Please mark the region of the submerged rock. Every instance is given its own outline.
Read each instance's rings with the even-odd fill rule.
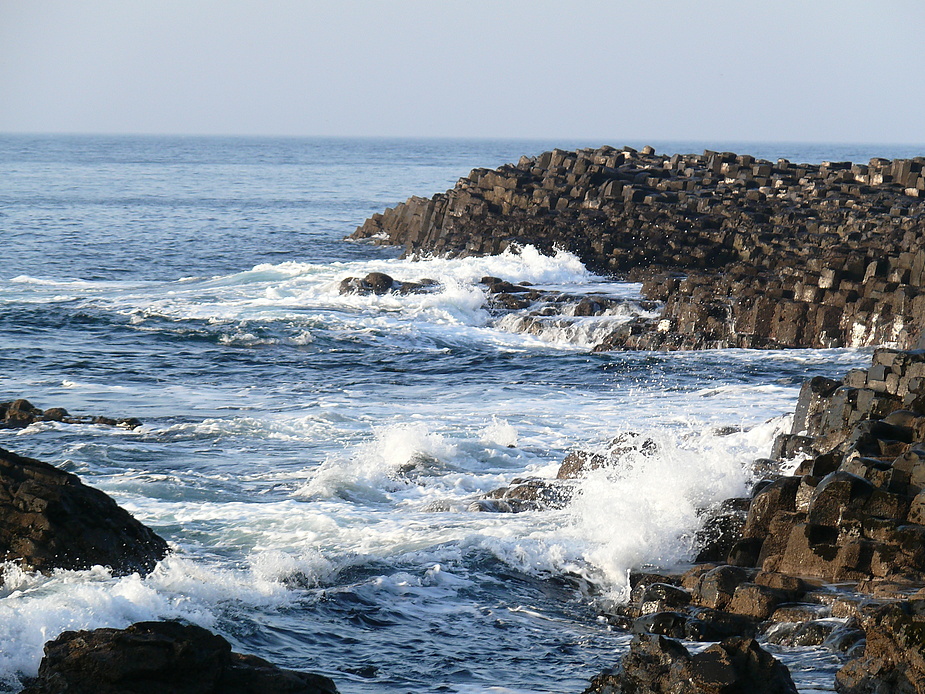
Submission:
[[[60,407],[50,408],[44,411],[25,399],[18,399],[13,401],[0,403],[0,429],[24,428],[34,423],[46,421],[59,422],[75,424],[102,424],[130,429],[135,429],[143,423],[138,418],[125,418],[117,419],[100,416],[93,417],[83,416],[73,416],[65,409]]]
[[[364,278],[348,277],[342,280],[339,286],[339,294],[382,295],[392,292],[403,294],[415,294],[431,292],[440,286],[435,280],[425,278],[414,282],[401,282],[384,273],[374,272],[368,274]]]
[[[172,622],[141,622],[124,629],[99,629],[91,631],[67,631],[45,645],[45,652],[37,678],[30,682],[22,694],[239,694],[338,694],[334,683],[325,676],[282,669],[258,657],[232,652],[230,644],[223,638],[200,627]]]
[[[82,570],[97,565],[109,566],[115,575],[148,574],[168,550],[167,543],[150,529],[140,523],[102,491],[84,485],[77,476],[43,462],[0,449],[0,561],[17,561],[26,569],[48,572],[54,569]]]

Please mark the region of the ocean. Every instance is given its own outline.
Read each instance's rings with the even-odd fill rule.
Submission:
[[[55,136],[0,135],[0,402],[24,397],[40,408],[65,407],[73,414],[140,418],[144,425],[132,431],[101,425],[46,423],[0,432],[0,447],[60,466],[102,490],[169,541],[174,551],[147,577],[113,577],[103,568],[38,576],[7,563],[0,588],[0,691],[18,692],[20,677],[36,674],[44,642],[65,630],[126,626],[140,620],[181,618],[221,633],[238,649],[286,667],[330,675],[342,692],[576,693],[627,649],[628,635],[609,626],[602,613],[625,596],[629,570],[681,567],[691,560],[701,510],[749,490],[752,460],[768,455],[774,435],[787,428],[801,382],[811,375],[839,376],[871,359],[865,350],[715,351],[676,353],[593,353],[589,350],[612,326],[653,309],[639,299],[640,286],[593,275],[570,253],[543,256],[530,247],[490,258],[403,260],[397,250],[343,240],[370,215],[409,197],[444,191],[475,167],[493,167],[556,147],[600,146],[603,142]],[[599,450],[627,431],[657,443],[657,454],[629,455],[620,467],[592,471],[565,508],[512,514],[474,511],[480,496],[519,477],[552,478],[571,449]],[[540,324],[486,309],[483,275],[579,295],[601,294],[618,299],[617,309],[597,318],[573,316],[574,303],[563,302]],[[787,144],[655,142],[658,151],[724,150],[810,162],[917,155],[912,147]],[[780,650],[802,692],[830,690],[836,658],[818,649]],[[408,282],[429,277],[440,284],[430,293],[380,296],[340,295],[340,281],[374,271]]]

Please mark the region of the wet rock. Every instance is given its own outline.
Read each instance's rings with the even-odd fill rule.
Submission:
[[[727,606],[727,611],[760,620],[766,620],[772,615],[779,605],[787,601],[788,597],[787,593],[770,587],[753,583],[742,583],[737,586],[733,595]]]
[[[63,471],[49,464],[0,449],[0,561],[16,561],[28,569],[46,572],[56,568],[78,570],[97,565],[109,566],[117,576],[135,573],[147,574],[168,551],[166,542],[120,507],[102,491],[83,485],[77,476]]]
[[[641,615],[684,607],[691,602],[691,594],[682,588],[666,583],[657,582],[644,586],[644,591],[637,604],[637,613]]]
[[[750,579],[750,571],[739,567],[727,565],[721,565],[703,574],[697,586],[693,591],[693,599],[697,604],[715,609],[723,610],[731,601],[738,586]]]
[[[836,691],[845,694],[877,694],[891,692],[925,692],[925,612],[925,603],[919,600],[911,600],[906,602],[887,604],[861,619],[866,642],[863,654],[848,662],[836,675]]]
[[[553,480],[514,478],[509,487],[503,487],[487,493],[484,498],[471,503],[468,510],[476,511],[514,513],[529,511],[538,511],[563,507],[571,500],[573,489],[569,484]]]
[[[25,399],[17,399],[17,400],[0,404],[0,419],[7,428],[19,428],[27,426],[32,423],[45,420],[44,412]]]
[[[827,641],[840,625],[836,620],[812,620],[800,623],[786,622],[778,622],[768,631],[765,637],[769,643],[791,647],[802,647],[821,646]]]
[[[72,416],[66,409],[58,407],[50,408],[44,411],[34,405],[26,399],[20,399],[13,401],[0,403],[0,429],[23,428],[35,423],[47,421],[74,424],[101,424],[131,429],[141,426],[142,422],[136,418],[128,418],[116,419],[99,416],[95,417],[79,416]]]
[[[808,508],[808,522],[818,525],[832,527],[837,527],[843,510],[847,508],[861,508],[873,492],[873,485],[865,479],[844,471],[836,471],[825,477],[816,487]]]
[[[585,694],[700,694],[795,694],[796,690],[787,668],[758,645],[753,639],[732,638],[713,645],[693,656],[678,642],[660,635],[645,634],[634,637],[629,651],[616,671],[602,673],[593,679]]]
[[[658,454],[658,444],[651,438],[635,432],[622,432],[611,440],[603,453],[580,450],[570,451],[564,458],[557,474],[558,479],[573,479],[585,476],[589,471],[603,467],[616,466],[627,461],[631,461],[637,456],[644,458],[651,457]]]
[[[284,694],[336,694],[337,690],[331,679],[318,675],[281,669],[258,657],[234,653],[226,640],[200,627],[172,622],[141,622],[124,629],[99,629],[91,631],[67,631],[45,645],[45,655],[39,668],[38,677],[28,684],[22,694],[150,694],[154,692],[169,692],[173,694],[262,694],[269,692]]]
[[[656,634],[678,639],[684,639],[687,631],[688,616],[679,612],[664,611],[648,613],[635,619],[631,631],[636,634]]]
[[[741,540],[743,530],[745,526],[750,500],[746,498],[725,500],[717,508],[706,513],[706,518],[697,532],[695,537],[696,545],[700,548],[695,559],[696,563],[721,561],[727,558],[735,545]]]
[[[734,637],[755,637],[759,631],[756,621],[749,617],[706,607],[693,607],[688,610],[689,618],[686,624],[685,639],[693,641],[719,641]]]
[[[586,451],[576,450],[568,453],[561,464],[557,474],[557,479],[575,479],[584,476],[588,471],[606,466],[609,461],[608,457],[600,454]]]
[[[392,292],[403,294],[418,294],[432,291],[440,285],[433,279],[422,279],[415,282],[400,282],[385,273],[373,272],[362,278],[348,277],[342,280],[339,286],[339,294],[382,295]]]

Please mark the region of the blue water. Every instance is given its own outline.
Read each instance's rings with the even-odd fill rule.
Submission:
[[[492,167],[555,147],[598,146],[583,142],[1,136],[0,141],[0,401],[24,396],[40,407],[64,406],[74,414],[140,417],[145,425],[131,432],[100,426],[47,423],[0,433],[0,446],[65,467],[105,491],[170,542],[175,551],[149,577],[112,578],[103,568],[40,577],[7,565],[0,593],[0,691],[17,691],[18,677],[35,673],[44,641],[65,629],[123,626],[142,619],[182,618],[224,633],[241,650],[334,678],[342,692],[575,692],[624,650],[627,638],[596,618],[607,602],[621,597],[630,568],[679,565],[689,558],[698,509],[748,489],[747,462],[766,453],[807,374],[839,375],[870,357],[850,350],[763,352],[736,350],[681,354],[591,353],[589,348],[614,325],[646,310],[635,303],[639,287],[593,276],[572,256],[543,257],[531,250],[487,259],[404,261],[396,251],[342,240],[368,216],[408,197],[446,190],[473,167]],[[470,511],[479,496],[520,476],[551,477],[571,447],[599,447],[624,430],[643,432],[660,442],[660,455],[589,477],[566,509],[509,515]],[[620,311],[599,320],[554,316],[539,330],[525,332],[519,316],[488,313],[478,279],[488,274],[576,293],[603,292],[625,301]],[[916,155],[914,148],[678,143],[653,143],[661,151],[730,150],[799,162]],[[406,281],[427,277],[440,281],[439,291],[422,296],[341,297],[338,282],[376,270]],[[816,663],[800,680],[804,688],[818,685]],[[743,432],[721,437],[716,429],[732,425]]]

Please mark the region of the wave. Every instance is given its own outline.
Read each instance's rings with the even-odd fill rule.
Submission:
[[[64,311],[78,311],[138,332],[173,333],[184,339],[205,339],[227,346],[244,348],[309,346],[318,340],[356,336],[389,342],[392,336],[412,342],[457,344],[471,341],[529,348],[541,345],[569,349],[589,349],[618,323],[645,313],[632,301],[638,297],[639,285],[609,282],[589,272],[575,255],[561,250],[546,256],[531,246],[494,256],[458,259],[435,258],[327,263],[287,262],[254,266],[251,270],[213,278],[140,283],[61,281],[19,277],[2,292],[17,301],[52,304]],[[488,291],[479,281],[489,275],[514,283],[525,283],[546,291],[570,292],[577,295],[576,300],[540,305],[501,316],[487,309]],[[340,282],[346,277],[383,271],[403,283],[429,278],[437,283],[435,290],[427,293],[370,295],[340,294]],[[576,302],[587,292],[604,293],[624,303],[594,319],[574,316]],[[559,316],[559,324],[545,316],[528,315],[542,310]]]

